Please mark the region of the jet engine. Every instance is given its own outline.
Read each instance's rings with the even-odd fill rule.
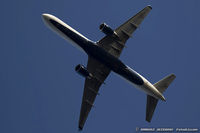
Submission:
[[[115,33],[112,28],[109,27],[106,23],[102,23],[99,27],[100,30],[107,35],[111,35],[115,34]]]
[[[88,72],[87,68],[84,66],[80,64],[75,67],[75,71],[82,76],[86,78],[88,77],[91,78],[92,76],[92,74]]]

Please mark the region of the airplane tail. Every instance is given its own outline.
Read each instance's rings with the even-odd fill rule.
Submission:
[[[146,121],[151,122],[152,117],[154,112],[157,105],[158,99],[155,98],[149,95],[147,95],[147,99],[146,110]],[[156,83],[154,85],[157,89],[159,91],[162,93],[164,92],[176,77],[174,74],[171,74],[167,76]]]

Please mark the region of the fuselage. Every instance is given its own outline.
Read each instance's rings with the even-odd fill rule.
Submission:
[[[132,84],[137,88],[142,90],[149,95],[150,95],[158,99],[165,100],[164,96],[147,80],[142,76],[132,69],[126,65],[119,59],[109,53],[102,48],[100,47],[94,42],[88,39],[78,32],[62,21],[54,16],[49,14],[43,14],[43,17],[44,21],[48,27],[54,31],[65,39],[70,42],[76,47],[82,51],[83,51],[100,62],[122,77],[123,78],[128,81]]]

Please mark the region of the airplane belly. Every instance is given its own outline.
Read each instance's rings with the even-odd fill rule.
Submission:
[[[145,80],[143,85],[140,85],[136,84],[133,82],[129,80],[121,75],[118,75],[127,82],[132,85],[139,90],[143,91],[144,92],[148,95],[150,95],[158,99],[159,99],[161,98],[156,95],[155,94],[154,90],[151,88],[147,87],[147,84],[149,84],[147,80],[143,77],[142,76],[140,77],[145,79],[143,80]]]
[[[148,95],[155,97],[157,99],[161,99],[163,97],[161,93],[146,79],[138,73],[129,67],[127,65],[124,69],[123,67],[122,70],[115,73],[118,73],[122,79],[126,80],[127,82],[131,84],[136,88],[143,91],[144,92]]]
[[[144,85],[140,85],[136,84],[128,79],[129,78],[126,78],[123,76],[119,74],[118,74],[121,78],[127,82],[132,85],[136,88],[143,91],[143,92],[148,93],[144,87]]]

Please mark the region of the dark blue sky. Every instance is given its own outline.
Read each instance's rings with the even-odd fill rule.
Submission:
[[[96,41],[102,38],[105,35],[99,31],[98,26],[104,21],[114,29],[147,5],[152,5],[153,9],[131,38],[128,40],[126,49],[124,49],[120,59],[145,77],[153,83],[171,73],[175,73],[177,78],[164,94],[166,98],[167,102],[159,102],[151,123],[146,123],[145,118],[146,95],[129,84],[117,76],[113,73],[106,79],[106,85],[101,86],[100,93],[95,102],[95,106],[90,113],[84,128],[83,132],[92,133],[113,132],[117,133],[126,132],[133,133],[136,127],[200,127],[200,96],[200,88],[199,84],[200,80],[200,51],[200,17],[199,12],[200,4],[200,0],[170,0],[164,1],[142,0],[126,0],[128,1],[104,0],[99,1],[89,0],[80,1],[74,0],[10,0],[3,0],[0,6],[1,20],[0,68],[0,133],[70,133],[78,131],[78,122],[83,91],[84,79],[77,74],[73,69],[79,63],[87,65],[87,55],[74,48],[67,42],[48,29],[43,23],[41,16],[42,13],[49,13],[55,15],[81,33],[90,39]]]

